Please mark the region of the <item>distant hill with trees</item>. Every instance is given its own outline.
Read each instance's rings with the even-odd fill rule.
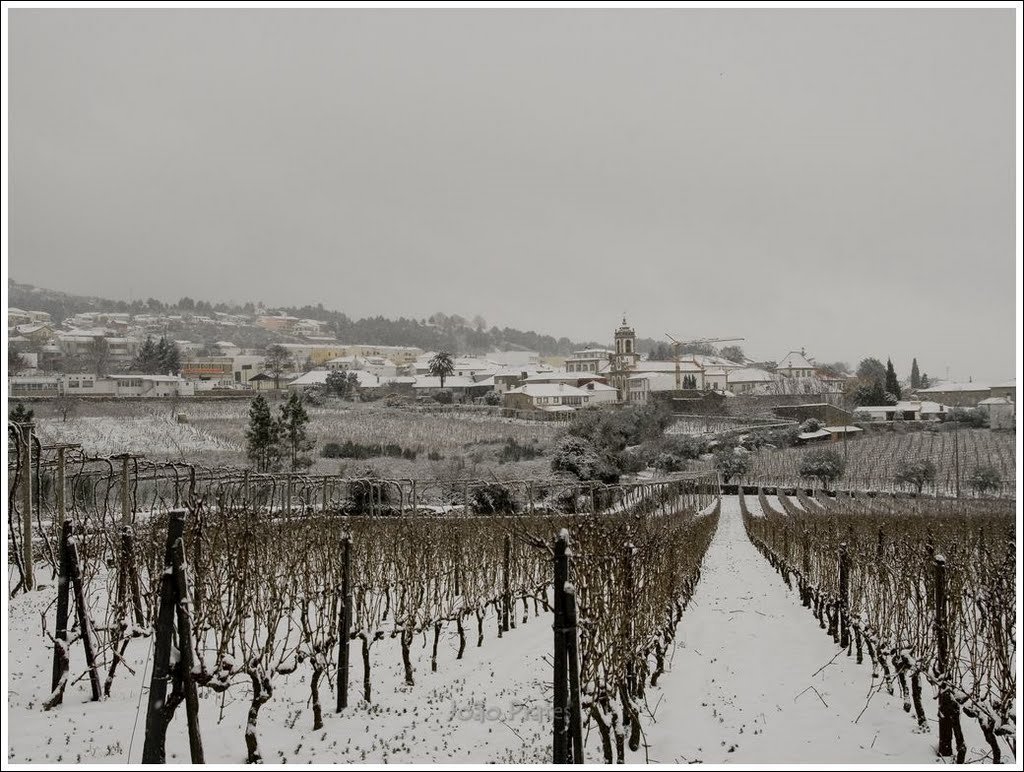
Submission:
[[[152,298],[129,301],[77,295],[8,281],[9,306],[49,312],[55,325],[80,312],[113,312],[137,314],[210,315],[221,313],[245,315],[283,314],[325,322],[339,342],[414,346],[427,350],[442,350],[481,354],[494,350],[517,350],[536,351],[545,356],[568,356],[574,351],[591,347],[608,347],[607,342],[576,342],[569,339],[506,327],[489,326],[482,317],[466,318],[457,314],[436,313],[427,319],[405,318],[392,319],[381,316],[354,319],[342,312],[325,308],[322,304],[299,306],[267,306],[254,302],[236,303],[212,302],[185,297],[172,304]],[[268,335],[276,342],[298,342],[301,338],[284,334]],[[215,326],[210,332],[222,337],[232,333]],[[199,331],[190,325],[189,333]]]

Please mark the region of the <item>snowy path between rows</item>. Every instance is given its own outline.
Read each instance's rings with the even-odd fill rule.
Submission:
[[[717,533],[706,556],[701,580],[682,618],[667,670],[656,688],[648,687],[644,747],[627,757],[628,762],[783,763],[934,763],[937,732],[921,735],[899,701],[872,683],[870,665],[838,653],[837,647],[746,538],[736,497],[725,497]],[[413,650],[417,685],[404,687],[398,642],[386,638],[373,647],[374,704],[358,699],[363,674],[357,644],[353,644],[352,705],[343,715],[334,713],[330,686],[323,685],[325,729],[312,731],[307,673],[301,671],[280,681],[273,699],[261,710],[258,736],[267,763],[491,762],[545,763],[550,761],[551,719],[551,626],[548,614],[534,616],[532,602],[527,625],[522,623],[522,605],[517,606],[518,628],[497,639],[493,614],[487,619],[484,646],[476,648],[475,623],[463,661],[456,660],[457,638],[452,628],[443,636],[437,673],[431,673],[427,640],[418,638]],[[149,639],[132,642],[128,657],[138,676],[119,675],[111,699],[89,704],[86,682],[75,683],[59,709],[45,713],[39,704],[48,692],[51,649],[40,636],[40,614],[52,601],[53,587],[11,600],[7,622],[9,760],[16,762],[140,762],[143,737]],[[200,690],[200,710],[206,756],[209,762],[240,763],[246,758],[243,737],[248,686],[233,687],[225,704],[209,690]],[[168,762],[189,761],[183,709],[179,709],[168,736]],[[970,761],[981,757],[984,743],[973,722],[965,721]],[[593,763],[602,761],[599,733],[588,731],[585,759]],[[75,668],[81,668],[81,649],[71,652]],[[929,717],[935,718],[934,702],[927,693]]]
[[[682,620],[672,655],[672,667],[659,684],[662,694],[653,691],[647,696],[654,719],[646,728],[649,760],[666,763],[927,763],[935,761],[936,734],[924,735],[915,732],[916,722],[902,711],[902,701],[872,688],[870,663],[857,665],[855,657],[837,656],[838,648],[747,539],[736,497],[724,497],[719,527],[706,556],[700,582]],[[747,506],[758,509],[756,497]]]

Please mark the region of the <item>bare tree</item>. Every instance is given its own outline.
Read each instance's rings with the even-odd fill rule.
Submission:
[[[281,374],[290,368],[290,355],[287,349],[283,346],[279,344],[271,344],[266,350],[265,354],[266,358],[265,363],[265,368],[274,376],[274,385],[275,389],[280,389],[280,378]]]

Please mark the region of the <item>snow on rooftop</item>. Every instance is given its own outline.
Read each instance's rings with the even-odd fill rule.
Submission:
[[[567,384],[561,383],[529,383],[508,391],[507,393],[514,394],[524,394],[531,397],[576,396],[589,396],[587,390]]]
[[[968,382],[966,383],[946,383],[918,390],[919,394],[966,391],[988,391],[991,387],[985,384],[976,382]]]
[[[759,368],[739,368],[729,372],[727,377],[729,383],[769,382],[775,380],[775,376],[767,371]]]
[[[778,369],[814,369],[814,366],[801,351],[791,351],[786,356],[778,365]]]

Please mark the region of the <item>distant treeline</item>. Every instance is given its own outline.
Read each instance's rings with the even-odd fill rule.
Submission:
[[[253,303],[212,303],[187,297],[170,304],[153,298],[129,301],[78,296],[9,281],[9,306],[49,312],[55,325],[80,312],[115,312],[137,314],[190,314],[211,315],[218,312],[232,314],[283,314],[325,322],[337,339],[343,342],[417,347],[427,350],[445,350],[461,353],[485,353],[491,350],[516,350],[535,351],[548,356],[569,356],[573,351],[593,347],[606,347],[606,343],[573,341],[566,337],[557,337],[511,328],[488,327],[485,320],[478,316],[470,320],[458,315],[434,314],[428,319],[370,317],[356,320],[341,312],[324,308],[322,304],[293,307],[284,306],[268,307]]]

